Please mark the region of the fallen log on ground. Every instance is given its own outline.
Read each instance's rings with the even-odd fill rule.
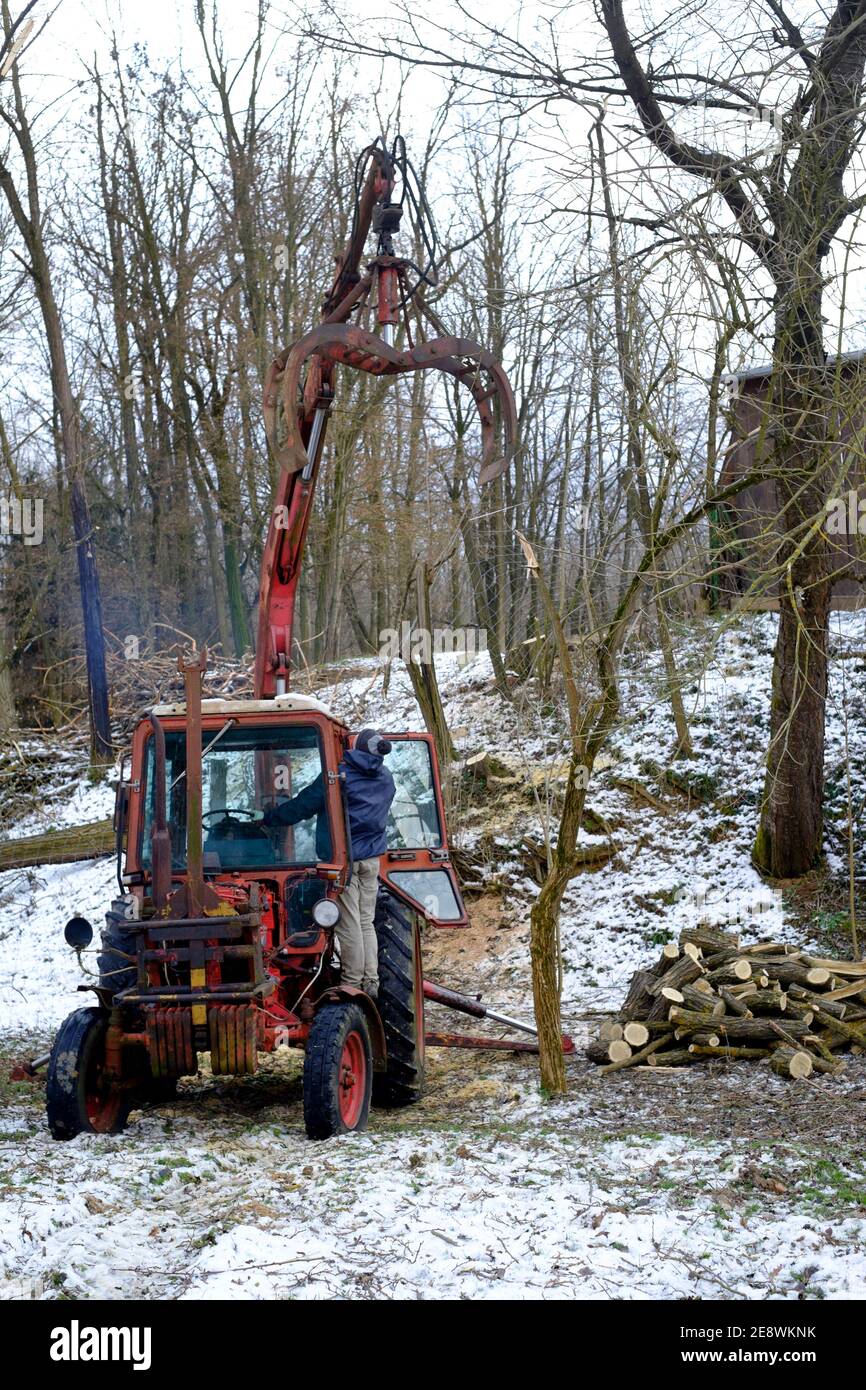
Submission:
[[[800,1079],[810,1076],[813,1068],[813,1060],[807,1052],[783,1045],[774,1052],[770,1059],[770,1068],[779,1075]]]
[[[115,849],[115,836],[111,819],[77,826],[66,827],[16,839],[0,841],[0,872],[15,869],[93,859],[113,854]]]

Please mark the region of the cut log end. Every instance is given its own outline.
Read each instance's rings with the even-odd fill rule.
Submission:
[[[626,1067],[670,1068],[711,1058],[735,1061],[767,1059],[774,1073],[792,1079],[806,1079],[814,1073],[836,1075],[844,1065],[837,1052],[866,1053],[866,962],[840,962],[810,955],[805,951],[772,940],[741,947],[738,938],[705,922],[682,932],[678,946],[669,942],[656,965],[635,973],[618,1020],[609,1019],[598,1039],[587,1048],[587,1054],[607,1072]]]
[[[813,967],[808,970],[806,974],[806,983],[812,987],[817,987],[830,984],[831,980],[831,974],[828,969],[821,967]]]
[[[646,1045],[650,1037],[649,1029],[642,1023],[638,1022],[630,1022],[625,1025],[622,1035],[624,1040],[633,1048],[640,1048]]]
[[[770,1067],[776,1074],[794,1079],[805,1079],[812,1075],[813,1067],[813,1060],[809,1053],[802,1050],[782,1046],[778,1048],[773,1054],[770,1060]]]

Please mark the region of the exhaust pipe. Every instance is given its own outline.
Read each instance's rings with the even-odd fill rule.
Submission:
[[[154,775],[155,779],[154,818],[151,832],[152,896],[155,910],[160,911],[166,907],[171,886],[171,846],[166,813],[166,750],[164,730],[158,718],[151,713],[150,718],[154,739]]]

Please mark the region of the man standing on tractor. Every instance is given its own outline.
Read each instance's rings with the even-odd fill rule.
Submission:
[[[378,886],[379,856],[387,850],[387,821],[395,793],[395,780],[383,761],[393,745],[375,729],[365,728],[358,735],[353,748],[345,753],[340,767],[345,793],[350,844],[351,877],[340,898],[340,917],[336,930],[340,950],[342,983],[361,988],[374,1000],[378,997],[378,945],[374,921]],[[327,839],[327,827],[323,778],[321,774],[296,796],[265,812],[264,823],[270,827],[291,826],[316,815],[319,819],[316,838],[318,846],[323,828]]]

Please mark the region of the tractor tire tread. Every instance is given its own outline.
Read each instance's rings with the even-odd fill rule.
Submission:
[[[303,1074],[303,1092],[305,1127],[309,1138],[316,1140],[326,1139],[346,1130],[339,1112],[336,1085],[345,1038],[356,1027],[366,1039],[367,1053],[367,1094],[365,1106],[355,1130],[365,1130],[369,1111],[372,1070],[372,1052],[365,1016],[357,1004],[333,1003],[320,1008],[315,1015],[307,1042]]]
[[[101,949],[97,958],[97,966],[100,977],[100,987],[110,999],[120,992],[137,984],[137,968],[133,965],[124,962],[124,956],[136,955],[137,937],[135,933],[113,923],[103,928],[101,935]]]
[[[56,1035],[49,1059],[46,1081],[46,1111],[50,1132],[55,1139],[64,1140],[73,1138],[90,1127],[85,1119],[83,1123],[79,1080],[82,1062],[86,1063],[89,1038],[107,1017],[102,1008],[86,1007],[76,1010],[65,1019]],[[119,1107],[116,1123],[109,1132],[119,1133],[125,1126],[130,1106],[125,1103]]]
[[[379,945],[379,983],[378,1006],[385,1034],[387,1057],[387,1071],[375,1075],[373,1086],[374,1103],[390,1107],[404,1106],[417,1100],[422,1093],[424,1078],[423,1050],[419,1053],[417,1038],[418,1023],[414,993],[414,976],[416,941],[414,924],[386,889],[380,889],[377,901],[375,921]]]

